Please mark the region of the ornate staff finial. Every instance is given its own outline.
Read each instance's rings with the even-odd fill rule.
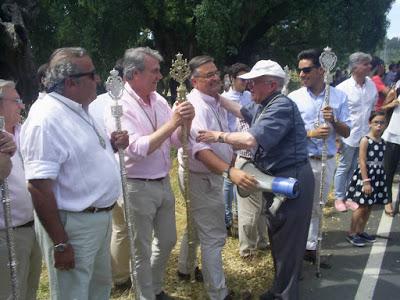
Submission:
[[[171,77],[179,83],[179,87],[177,89],[178,102],[182,102],[186,100],[186,92],[187,92],[186,88],[184,84],[185,80],[189,78],[190,74],[190,69],[187,63],[187,59],[183,59],[183,54],[179,53],[177,55],[176,53],[176,58],[175,62],[173,59],[170,71],[170,73]]]
[[[288,86],[291,78],[290,77],[290,70],[288,66],[289,65],[286,65],[283,70],[284,70],[284,71],[286,75],[284,82],[284,85],[282,91],[283,94],[286,95],[289,93]]]
[[[112,99],[117,101],[121,98],[124,86],[124,84],[122,78],[118,75],[118,71],[114,69],[110,71],[110,75],[107,79],[106,84],[105,82],[106,89],[108,93]]]
[[[331,72],[335,66],[337,61],[337,57],[330,47],[327,46],[322,53],[319,58],[320,63],[322,68],[324,69],[325,73],[324,79],[326,84],[330,84],[331,83],[333,78],[332,77]]]

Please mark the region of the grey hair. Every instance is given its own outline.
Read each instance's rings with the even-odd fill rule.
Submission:
[[[363,52],[355,52],[349,56],[349,67],[350,71],[354,71],[352,70],[359,64],[363,62],[367,61],[371,62],[372,58],[371,55]]]
[[[276,82],[277,84],[277,90],[280,91],[282,90],[285,84],[285,79],[280,77],[268,75],[265,77],[267,77]]]
[[[133,80],[133,73],[136,71],[144,71],[145,67],[145,56],[149,56],[161,62],[163,61],[163,58],[159,52],[148,47],[139,47],[135,48],[131,48],[126,50],[124,55],[123,64],[123,71],[124,77],[128,80]]]
[[[197,69],[202,65],[210,62],[214,63],[214,58],[211,57],[206,55],[201,55],[203,56],[197,56],[191,59],[188,64],[191,72],[191,78],[198,76],[199,74]]]
[[[5,88],[14,88],[15,90],[15,82],[8,80],[0,79],[0,100],[2,100],[4,96],[4,92]]]
[[[43,81],[45,87],[48,92],[56,92],[63,95],[64,93],[64,80],[71,75],[79,73],[81,71],[77,65],[73,61],[74,58],[80,58],[88,55],[87,51],[83,48],[79,47],[68,47],[64,48],[60,48],[55,50],[50,57],[50,59],[44,80]],[[79,79],[77,78],[73,80],[79,81]]]

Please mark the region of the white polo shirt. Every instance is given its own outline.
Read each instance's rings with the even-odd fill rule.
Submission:
[[[58,209],[69,211],[81,211],[90,206],[101,208],[111,206],[119,196],[121,183],[118,169],[110,143],[104,132],[100,128],[96,129],[106,142],[106,150],[100,145],[98,136],[93,128],[96,124],[83,109],[81,105],[59,94],[53,92],[38,100],[32,105],[27,119],[22,127],[21,136],[21,151],[25,166],[26,179],[50,179],[54,181],[53,191],[57,201]]]

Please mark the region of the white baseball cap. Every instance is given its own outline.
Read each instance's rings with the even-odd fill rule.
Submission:
[[[271,60],[259,60],[253,67],[250,72],[244,74],[239,76],[238,77],[242,79],[251,79],[266,75],[278,77],[285,79],[286,79],[286,74],[285,72],[279,64]]]

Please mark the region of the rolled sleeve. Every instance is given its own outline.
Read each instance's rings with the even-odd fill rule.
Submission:
[[[141,159],[147,156],[149,148],[150,140],[149,136],[140,136],[135,134],[129,136],[129,145],[127,151],[128,156],[130,156],[130,158],[134,160]]]
[[[257,142],[266,152],[277,145],[286,134],[291,127],[292,119],[291,106],[286,102],[276,101],[275,105],[271,106],[259,116],[258,120],[251,126],[248,132],[253,135]]]
[[[34,160],[32,161],[27,161],[24,166],[25,166],[25,174],[26,180],[37,179],[50,179],[54,180],[56,179],[60,169],[60,164],[54,162],[48,161],[38,160]]]

